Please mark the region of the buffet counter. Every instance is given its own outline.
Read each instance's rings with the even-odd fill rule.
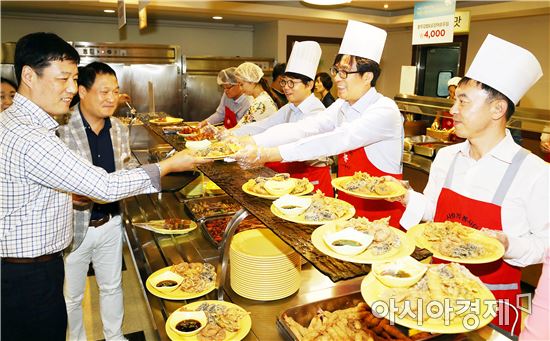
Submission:
[[[290,223],[269,214],[270,201],[249,196],[241,191],[242,180],[261,175],[273,174],[271,170],[265,168],[243,171],[236,165],[217,161],[200,166],[201,171],[215,182],[244,209],[239,211],[237,215],[249,212],[273,231],[308,261],[302,261],[301,281],[299,291],[287,298],[271,301],[256,301],[239,296],[232,290],[221,262],[227,253],[222,242],[219,248],[207,237],[202,226],[185,235],[160,234],[135,226],[135,224],[158,219],[173,218],[189,218],[190,214],[186,207],[187,199],[182,197],[181,193],[172,190],[155,194],[138,196],[124,200],[122,204],[126,237],[128,242],[137,272],[141,280],[141,288],[148,304],[149,313],[158,333],[160,340],[170,340],[164,326],[169,315],[181,306],[194,301],[222,299],[237,304],[251,314],[252,328],[244,340],[284,340],[290,337],[276,321],[282,312],[306,304],[345,295],[357,295],[363,275],[370,271],[370,266],[339,261],[326,256],[317,251],[311,244],[309,234],[314,228],[310,226]],[[153,272],[181,261],[192,262],[208,262],[218,268],[218,288],[203,296],[191,299],[178,301],[159,298],[149,292],[146,288],[147,279]],[[146,125],[132,128],[133,152],[141,163],[150,162],[151,153],[145,152],[168,142],[177,149],[184,148],[180,138],[164,136],[159,128]],[[493,339],[503,336],[491,328],[487,327],[471,333],[478,339]],[[413,167],[420,168],[425,167],[412,157]],[[427,254],[421,251],[416,255],[418,259],[426,258]],[[183,177],[181,185],[185,185],[187,178]]]

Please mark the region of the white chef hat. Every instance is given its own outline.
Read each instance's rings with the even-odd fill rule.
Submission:
[[[286,68],[285,72],[290,72],[300,74],[310,78],[314,80],[322,52],[320,45],[314,41],[306,41],[300,42],[296,41],[293,46]]]
[[[483,83],[497,90],[507,97],[516,105],[529,88],[542,77],[542,72],[541,65],[533,54],[527,50],[521,47],[489,34],[486,38],[473,60],[467,73],[466,77],[470,78]]]
[[[229,84],[233,85],[238,83],[235,74],[236,67],[232,67],[221,70],[218,74],[217,79],[217,84],[220,85]]]
[[[247,82],[258,83],[264,74],[261,68],[257,65],[253,63],[249,62],[245,62],[239,65],[235,71],[235,76]]]
[[[459,81],[460,83],[461,77],[454,77],[448,80],[447,84],[448,88],[450,86],[458,86]]]
[[[380,64],[380,61],[387,35],[387,32],[384,30],[366,23],[352,20],[348,20],[347,27],[340,47],[339,54],[344,54],[367,58]]]

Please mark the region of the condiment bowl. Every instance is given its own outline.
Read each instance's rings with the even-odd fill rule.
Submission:
[[[151,279],[151,283],[153,287],[157,290],[161,292],[171,292],[177,289],[183,280],[183,277],[173,272],[168,270]]]
[[[389,262],[374,263],[372,266],[372,270],[376,278],[385,285],[389,287],[409,287],[417,283],[422,277],[428,269],[427,265],[420,262],[409,256]]]
[[[271,194],[274,195],[278,195],[282,196],[283,195],[288,194],[294,189],[295,185],[295,180],[293,179],[288,179],[280,181],[274,180],[267,180],[264,185],[265,189]]]
[[[211,141],[207,140],[201,140],[199,141],[186,141],[185,146],[187,148],[191,150],[198,151],[204,150],[208,148],[211,144]]]
[[[349,227],[342,230],[324,235],[324,240],[327,246],[339,254],[346,255],[356,255],[365,251],[367,247],[373,242],[373,236],[357,230],[352,227]]]
[[[170,327],[176,334],[180,336],[187,337],[195,335],[199,333],[208,323],[208,319],[205,312],[201,310],[196,311],[178,310],[174,311],[170,317],[168,322]]]
[[[302,197],[286,194],[281,197],[273,202],[273,205],[280,211],[287,216],[291,217],[300,215],[302,213],[311,205],[312,201],[311,197]]]

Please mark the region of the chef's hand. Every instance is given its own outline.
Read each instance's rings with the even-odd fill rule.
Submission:
[[[402,186],[407,190],[405,194],[401,196],[389,198],[384,199],[390,202],[400,202],[402,205],[407,206],[409,199],[409,192],[408,192],[411,187],[408,181],[406,180],[401,180],[397,179],[392,176],[387,175],[382,177],[386,179],[386,181],[390,181],[398,184]]]
[[[200,121],[197,126],[199,128],[206,127],[204,126],[208,125],[208,121],[206,120],[202,120],[204,121]]]
[[[236,153],[235,158],[239,164],[243,169],[249,169],[261,166],[267,162],[281,161],[282,159],[279,153],[278,148],[265,148],[254,145],[247,145]]]
[[[542,152],[546,153],[550,153],[550,141],[542,142],[541,140],[540,147]]]
[[[480,231],[481,232],[487,236],[496,239],[503,245],[506,252],[509,246],[509,242],[508,238],[504,232],[490,229],[486,228],[481,228]]]
[[[84,207],[88,206],[92,202],[90,198],[76,194],[73,193],[72,196],[72,202],[74,206],[80,207]]]
[[[163,176],[169,173],[174,172],[179,172],[186,171],[195,170],[196,165],[205,163],[212,162],[212,160],[202,158],[198,158],[191,155],[190,156],[188,151],[181,151],[176,153],[171,157],[160,162],[159,161],[160,171],[160,175]]]

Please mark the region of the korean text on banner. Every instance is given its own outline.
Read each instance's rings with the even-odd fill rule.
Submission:
[[[417,2],[414,8],[413,33],[412,34],[413,38],[412,43],[414,45],[448,43],[453,41],[455,4],[455,0],[437,0],[433,1]]]

